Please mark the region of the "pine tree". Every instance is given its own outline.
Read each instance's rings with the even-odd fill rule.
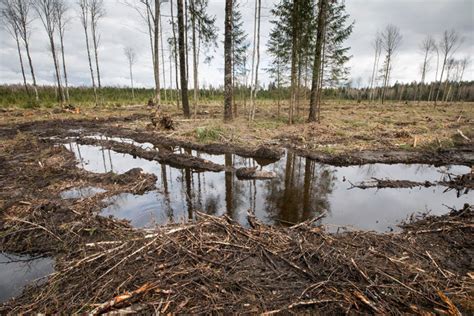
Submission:
[[[243,24],[242,15],[240,11],[239,12],[240,3],[236,0],[233,2],[232,31],[232,50],[233,60],[232,67],[233,85],[234,91],[238,84],[240,80],[240,86],[244,88],[246,87],[246,78],[248,70],[247,67],[247,62],[248,50],[250,43],[247,38],[248,37],[247,33],[243,29]],[[237,106],[235,102],[235,96],[233,100],[234,101],[233,105],[234,109],[233,113],[236,118],[237,114]]]
[[[348,24],[349,14],[346,13],[345,1],[344,0],[329,2],[327,14],[324,47],[324,62],[323,77],[325,86],[336,87],[340,85],[346,80],[350,72],[350,68],[346,66],[348,61],[353,57],[349,53],[350,47],[345,47],[344,43],[352,33],[354,25],[354,21]]]

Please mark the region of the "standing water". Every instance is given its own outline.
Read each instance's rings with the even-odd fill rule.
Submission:
[[[135,227],[148,227],[157,224],[186,221],[195,218],[195,210],[214,215],[226,215],[247,226],[247,210],[253,210],[258,218],[265,223],[290,225],[313,218],[326,210],[328,215],[320,221],[334,231],[341,226],[364,230],[387,231],[397,230],[396,225],[414,213],[428,213],[438,215],[449,212],[449,207],[460,208],[466,203],[472,204],[474,200],[472,192],[466,192],[458,197],[456,190],[448,190],[442,186],[398,189],[392,188],[364,190],[353,188],[351,184],[376,178],[387,178],[395,180],[428,181],[441,181],[447,172],[458,175],[468,173],[470,169],[464,166],[452,166],[438,167],[422,164],[369,164],[360,166],[338,167],[319,163],[289,152],[280,160],[266,165],[261,161],[232,154],[214,155],[178,148],[177,152],[187,153],[229,167],[257,167],[262,170],[275,172],[277,177],[270,180],[238,180],[233,171],[211,172],[197,172],[189,168],[176,169],[164,164],[119,153],[96,146],[71,143],[65,146],[74,152],[79,161],[78,166],[92,172],[109,172],[122,173],[137,167],[157,176],[156,190],[140,195],[125,193],[108,199],[109,206],[102,210],[102,215],[128,219]],[[147,150],[154,149],[147,143]]]

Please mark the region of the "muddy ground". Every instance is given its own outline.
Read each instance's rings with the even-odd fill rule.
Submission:
[[[341,140],[333,135],[321,135],[309,141],[297,138],[308,133],[307,126],[271,129],[272,136],[267,138],[263,127],[235,137],[220,131],[216,139],[199,138],[197,127],[208,124],[215,112],[208,110],[199,121],[186,121],[176,114],[177,131],[150,130],[148,108],[135,108],[116,111],[85,111],[77,115],[55,111],[8,111],[2,114],[0,130],[0,248],[2,252],[50,256],[56,260],[56,272],[44,283],[27,288],[22,295],[0,307],[0,311],[12,313],[39,312],[90,312],[129,311],[173,313],[231,312],[240,313],[297,313],[306,312],[367,314],[436,312],[442,314],[473,313],[474,221],[472,205],[444,216],[415,219],[398,234],[379,234],[371,232],[351,232],[331,235],[311,221],[289,228],[264,226],[250,213],[248,219],[253,228],[245,229],[227,217],[217,218],[202,214],[195,223],[164,226],[153,230],[132,228],[128,222],[96,215],[104,206],[103,199],[124,192],[141,193],[154,189],[156,177],[136,169],[122,175],[91,173],[78,168],[73,154],[57,143],[69,137],[84,143],[94,143],[157,161],[172,161],[180,166],[219,171],[222,166],[184,154],[174,155],[172,148],[178,146],[214,153],[230,153],[272,160],[277,159],[285,147],[316,160],[341,165],[371,162],[407,162],[474,165],[473,143],[452,133],[449,147],[441,139],[437,146],[419,144],[409,150],[389,144],[370,146],[380,134],[364,142],[366,151],[351,144],[342,149],[350,140]],[[113,141],[83,138],[97,133],[151,143],[160,149],[158,155]],[[60,197],[60,191],[77,186],[99,186],[108,191],[86,198],[66,200]],[[448,130],[466,129],[472,126],[472,118],[463,107],[448,110],[457,115]],[[324,142],[337,144],[334,151],[318,148]],[[321,126],[308,125],[310,129],[323,131]]]

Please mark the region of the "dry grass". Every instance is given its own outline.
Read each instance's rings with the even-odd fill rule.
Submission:
[[[287,125],[287,108],[283,107],[281,116],[277,117],[276,105],[267,101],[258,103],[256,119],[251,122],[247,120],[244,110],[240,109],[239,115],[232,123],[224,123],[222,119],[222,104],[202,104],[197,119],[185,119],[175,105],[163,105],[164,112],[170,114],[177,123],[177,131],[163,132],[161,134],[188,141],[209,143],[214,142],[231,143],[240,145],[253,146],[264,143],[269,144],[289,144],[310,149],[326,150],[331,153],[352,150],[374,149],[378,150],[391,149],[403,149],[407,150],[449,148],[473,143],[461,137],[458,130],[470,139],[474,139],[474,112],[472,103],[442,104],[435,107],[429,103],[411,104],[399,103],[382,105],[362,103],[358,104],[345,101],[328,101],[323,104],[320,124],[305,124],[306,110],[301,112],[296,124]],[[143,107],[85,109],[78,114],[46,109],[32,110],[17,110],[5,112],[0,119],[0,125],[21,123],[39,120],[72,119],[99,119],[111,117],[122,117],[134,114],[143,115],[138,119],[125,122],[116,126],[141,130],[149,128],[148,116],[150,109]]]

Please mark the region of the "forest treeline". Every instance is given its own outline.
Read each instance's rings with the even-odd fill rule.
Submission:
[[[132,91],[130,87],[107,87],[101,89],[101,101],[104,106],[146,105],[155,92],[153,88],[136,88]],[[387,88],[386,98],[392,102],[407,102],[412,103],[427,102],[429,97],[429,91],[436,88],[435,83],[422,86],[416,83],[402,84],[397,84]],[[323,100],[343,100],[380,103],[380,88],[376,88],[371,92],[371,88],[365,87],[358,88],[347,85],[342,87],[332,88],[325,88],[322,93]],[[25,108],[31,108],[37,106],[24,91],[24,87],[17,84],[12,85],[0,85],[0,107],[18,106]],[[257,100],[267,103],[275,104],[279,102],[281,107],[287,107],[291,93],[288,87],[278,88],[272,83],[266,87],[262,87],[257,96]],[[447,102],[474,102],[474,81],[452,84]],[[70,87],[70,103],[80,106],[93,106],[95,102],[94,90],[90,87]],[[225,93],[223,87],[214,87],[210,86],[198,91],[201,104],[221,104]],[[52,107],[57,106],[57,92],[55,87],[49,86],[38,86],[38,92],[41,106]],[[234,90],[234,100],[238,113],[244,113],[248,109],[250,89],[238,86]],[[177,106],[178,96],[179,91],[172,89],[161,89],[162,103]],[[300,91],[301,106],[307,106],[310,90],[303,87]],[[194,93],[191,88],[190,95]]]
[[[203,86],[199,81],[199,70],[202,62],[210,62],[219,48],[219,27],[216,23],[216,17],[209,13],[209,0],[117,0],[141,18],[143,29],[149,40],[150,65],[153,70],[154,89],[135,89],[133,75],[137,57],[136,48],[124,43],[123,57],[128,63],[130,88],[104,88],[101,70],[100,39],[112,35],[101,32],[101,22],[107,14],[104,0],[0,0],[0,14],[2,25],[10,34],[16,45],[23,83],[24,98],[15,94],[19,92],[16,86],[1,87],[2,102],[23,102],[31,106],[48,103],[53,99],[60,105],[88,100],[96,105],[115,103],[119,104],[128,99],[130,103],[142,102],[145,97],[158,107],[165,102],[174,102],[187,118],[197,114],[202,101],[224,99],[224,120],[231,120],[239,113],[244,113],[249,120],[254,120],[258,99],[273,99],[278,106],[278,115],[286,114],[290,125],[304,106],[309,112],[308,121],[319,121],[321,98],[336,98],[379,102],[383,104],[386,100],[443,102],[460,101],[472,101],[472,82],[463,81],[470,58],[455,55],[464,40],[456,31],[447,29],[441,36],[434,37],[428,33],[419,45],[420,57],[414,66],[420,66],[420,77],[410,84],[392,83],[395,61],[403,39],[400,28],[390,24],[376,31],[373,43],[374,56],[370,78],[364,78],[367,86],[361,87],[362,78],[350,78],[349,62],[353,57],[346,42],[356,25],[347,12],[344,0],[279,0],[270,10],[271,33],[262,35],[270,39],[263,48],[261,30],[262,0],[254,0],[253,34],[245,33],[240,0],[225,0],[224,45],[224,82],[217,88]],[[70,34],[69,25],[73,18],[80,21],[84,43],[84,57],[88,62],[88,69],[83,69],[90,74],[90,88],[71,87],[69,82],[66,50],[71,37],[81,34]],[[30,48],[31,40],[41,31],[47,35],[47,44],[54,66],[55,88],[38,87],[34,63],[35,57]],[[260,62],[263,52],[271,59],[269,68],[261,69]],[[262,72],[270,73],[271,81],[265,88],[259,79]],[[170,25],[172,35],[165,37],[163,31],[165,25]],[[41,21],[42,31],[31,26],[34,20]],[[281,104],[285,104],[285,113],[281,113]]]

